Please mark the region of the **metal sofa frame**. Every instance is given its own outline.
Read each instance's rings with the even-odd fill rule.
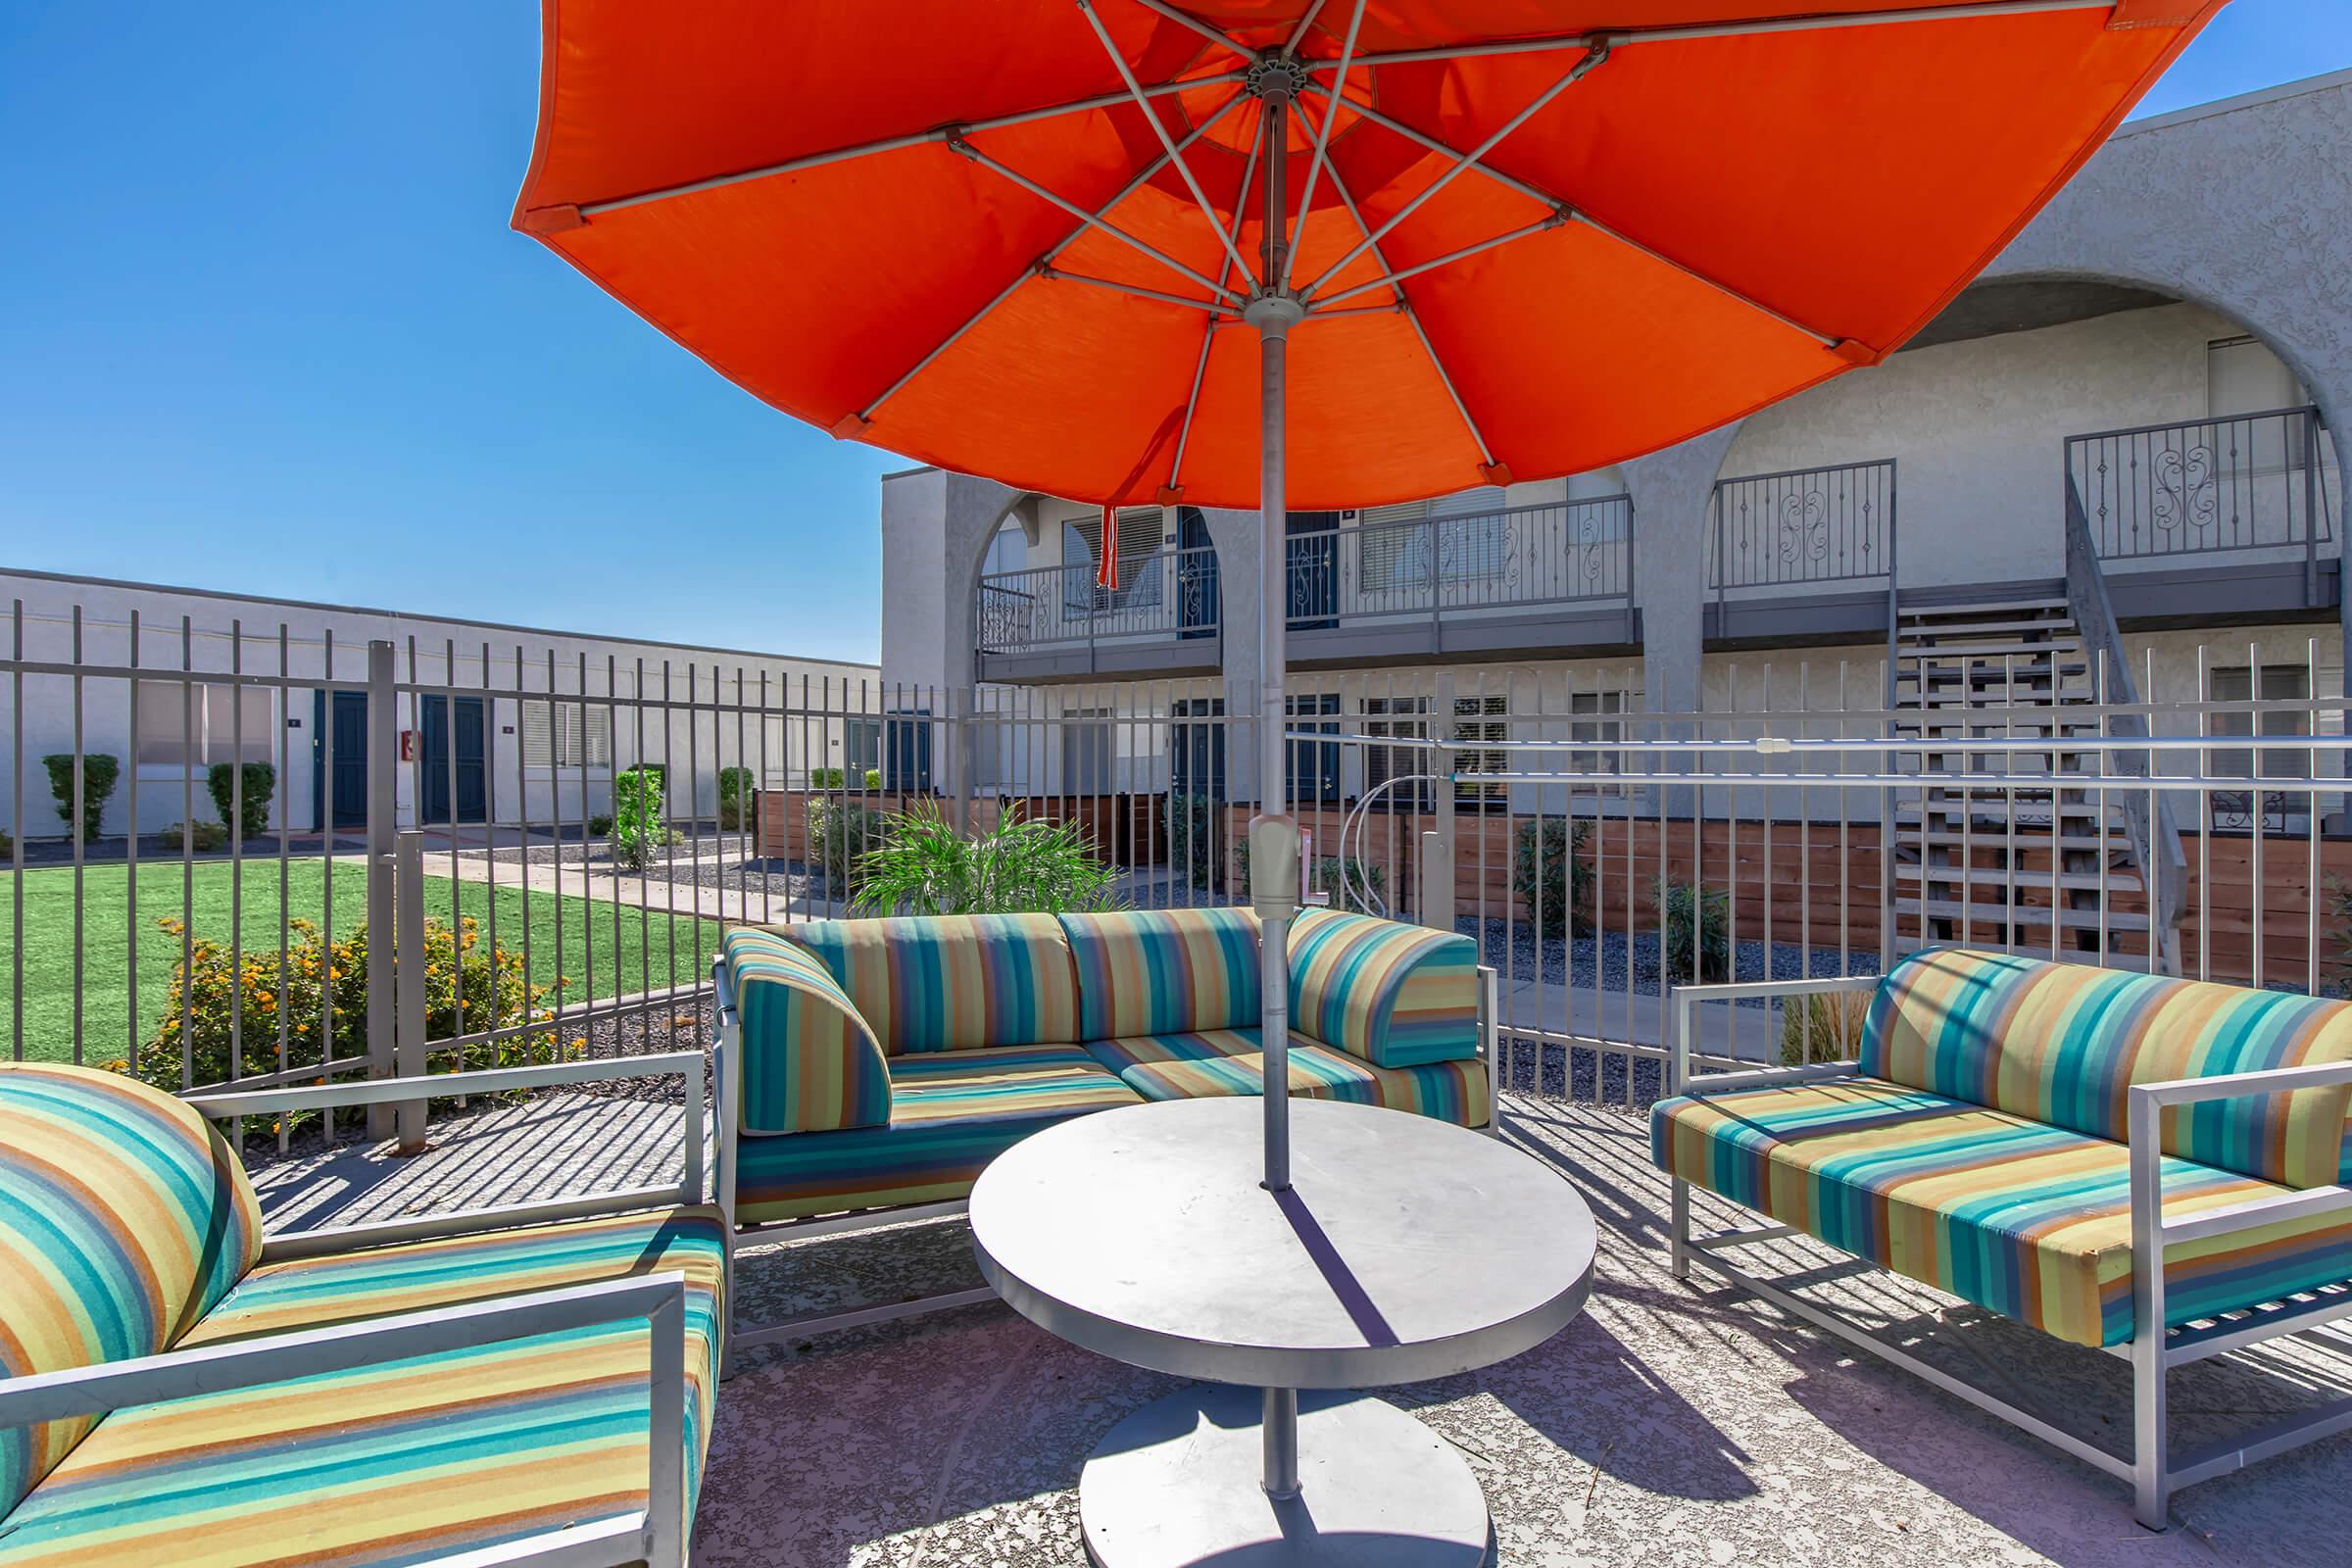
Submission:
[[[2169,1330],[2165,1326],[2165,1269],[2151,1264],[2169,1245],[2352,1207],[2352,1187],[2335,1185],[2282,1194],[2179,1220],[2166,1221],[2160,1208],[2161,1117],[2171,1105],[2352,1083],[2352,1064],[2326,1064],[2136,1085],[2128,1090],[2127,1120],[2135,1338],[2104,1349],[2132,1366],[2132,1459],[2121,1459],[1965,1380],[1949,1375],[1829,1309],[1724,1260],[1724,1250],[1810,1233],[1778,1223],[1692,1236],[1690,1182],[1672,1181],[1671,1266],[1675,1279],[1688,1281],[1692,1262],[1785,1310],[2030,1433],[2081,1461],[2132,1486],[2134,1519],[2149,1530],[2167,1529],[2170,1493],[2352,1427],[2352,1396],[2342,1397],[2175,1456],[2168,1446],[2167,1374],[2176,1367],[2352,1317],[2352,1283],[2334,1285]],[[1879,976],[1678,987],[1671,998],[1671,1094],[1685,1094],[1690,1078],[1694,1007],[1700,1004],[1875,990]],[[1735,1070],[1703,1075],[1694,1087],[1706,1091],[1800,1083],[1847,1075],[1858,1069],[1857,1061],[1742,1071],[1735,1057],[1702,1057]]]
[[[684,1277],[675,1271],[494,1299],[0,1381],[0,1429],[379,1364],[603,1323],[645,1319],[651,1332],[649,1487],[643,1513],[555,1530],[464,1556],[467,1565],[553,1568],[685,1568],[684,1453],[685,1345]],[[201,1097],[187,1102],[213,1120],[517,1090],[656,1074],[682,1073],[686,1084],[684,1173],[676,1183],[333,1229],[265,1236],[260,1262],[343,1252],[366,1247],[704,1200],[706,1098],[700,1051]]]
[[[722,955],[712,961],[716,1023],[713,1064],[717,1086],[717,1202],[731,1236],[755,1234],[793,1242],[958,1217],[968,1212],[968,1199],[870,1208],[738,1226],[736,1219],[736,1129],[739,1125],[741,1024],[732,979]],[[726,1343],[729,1371],[737,1349],[814,1337],[993,1301],[998,1298],[994,1288],[982,1286],[931,1296],[842,1310],[814,1310],[751,1328],[731,1323]],[[1498,1013],[1496,970],[1479,966],[1479,1057],[1488,1067],[1491,1097],[1489,1135],[1501,1137],[1501,1085],[1498,1080]],[[730,1313],[736,1298],[729,1290]]]

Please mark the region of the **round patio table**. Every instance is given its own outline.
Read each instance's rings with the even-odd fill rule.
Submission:
[[[1104,1568],[1348,1564],[1355,1568],[1468,1568],[1492,1560],[1492,1530],[1484,1497],[1457,1450],[1400,1410],[1379,1399],[1327,1393],[1438,1378],[1502,1361],[1546,1340],[1579,1312],[1590,1290],[1595,1236],[1588,1207],[1560,1175],[1501,1140],[1419,1115],[1329,1101],[1293,1100],[1292,1188],[1277,1194],[1260,1185],[1262,1104],[1252,1098],[1213,1098],[1154,1103],[1084,1116],[1030,1137],[989,1164],[970,1197],[970,1221],[981,1271],[1011,1306],[1061,1339],[1133,1365],[1232,1387],[1186,1389],[1122,1420],[1087,1461],[1080,1484],[1081,1517],[1090,1559]]]

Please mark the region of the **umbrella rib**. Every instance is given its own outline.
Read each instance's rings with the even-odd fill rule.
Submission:
[[[957,134],[947,143],[951,149],[1067,213],[1087,226],[1096,228],[1225,299],[1239,303],[1239,295],[1140,238],[1126,232],[977,148]]]
[[[1322,10],[1326,0],[1314,0],[1301,17],[1284,45],[1284,53],[1295,56],[1305,35]]]
[[[1132,101],[1132,94],[1125,90],[1030,110],[1018,111],[943,127],[810,153],[772,164],[576,205],[583,219],[678,196],[698,193],[863,157],[937,143],[948,143],[960,136],[1117,106]],[[1168,81],[1142,89],[1145,96],[1153,98],[1244,81],[1245,73],[1233,72],[1206,76]]]
[[[1290,245],[1284,256],[1280,286],[1288,287],[1310,214],[1314,189],[1327,157],[1329,141],[1342,104],[1348,66],[1354,51],[1366,0],[1355,0],[1343,45],[1338,74],[1327,98],[1326,113],[1318,133],[1297,219],[1294,223]]]
[[[1437,270],[1518,239],[1560,227],[1573,220],[1567,213],[1556,213],[1544,219],[1455,250],[1436,258],[1401,269],[1346,289],[1315,302],[1315,307],[1334,305],[1379,287],[1400,283],[1404,279]]]
[[[1182,466],[1203,380],[1206,361],[1211,350],[1218,321],[1212,318],[1204,326],[1197,362],[1175,446],[1168,481],[1169,488],[1180,489]],[[1264,141],[1264,117],[1252,118],[1250,140],[1235,206],[1232,235],[1237,242],[1243,215],[1248,205],[1248,196]],[[1220,282],[1231,271],[1229,263],[1220,268]],[[1245,93],[1237,95],[1237,102],[1249,98]]]
[[[1396,297],[1395,309],[1404,316],[1478,450],[1484,466],[1491,468],[1494,463],[1493,453],[1480,427],[1469,412],[1452,378],[1446,370],[1408,297],[1392,271],[1387,279]],[[1365,244],[1385,272],[1389,271],[1388,264],[1346,184],[1335,166],[1332,172],[1333,185],[1353,220],[1367,235]]]
[[[1036,274],[1034,266],[1014,277],[1004,289],[923,356],[858,414],[861,422],[870,422],[876,411]],[[1133,177],[1099,210],[1102,213],[1110,212],[1166,167],[1167,158],[1164,153]],[[1182,145],[1192,144],[1247,98],[1240,92],[1189,133]],[[1043,254],[1038,265],[1049,264],[1088,231],[1090,226],[1082,221]]]
[[[1217,301],[1197,299],[1082,273],[1076,273],[1049,267],[1040,267],[1035,270],[1036,275],[1044,279],[1085,284],[1141,298],[1237,318],[1239,314],[1233,306]]]
[[[1526,198],[1548,207],[1613,240],[1636,250],[1643,255],[1828,348],[1844,340],[1799,321],[1714,276],[1659,251],[1578,209],[1560,197],[1482,162],[1476,166],[1477,172]],[[1365,105],[1350,105],[1360,118],[1442,155],[1459,158],[1461,154],[1453,146]],[[1316,87],[1308,90],[1327,95],[1327,89]]]
[[[1455,154],[1453,164],[1407,202],[1309,285],[1305,292],[1310,295],[1405,220],[1466,170],[1480,165],[1486,155],[1563,91],[1608,58],[1606,48],[1596,46],[1469,152]]]
[[[1716,24],[1695,24],[1599,30],[1370,54],[1359,63],[1371,67],[1558,51],[1603,44],[1613,47],[1954,20],[1976,20],[2052,12],[2112,9],[2117,0],[1965,0],[1952,4],[1916,6],[1899,10],[1844,14],[1806,14]],[[1330,72],[1335,64],[1327,59],[1302,62],[1310,73]]]
[[[1143,115],[1169,155],[1211,230],[1225,246],[1246,280],[1251,276],[1237,248],[1225,234],[1221,221],[1165,125],[1147,97],[1095,8],[1092,0],[1075,1]]]
[[[1210,24],[1180,9],[1164,0],[1134,0],[1140,5],[1174,22],[1221,47],[1253,64],[1260,58],[1258,52],[1239,42]]]

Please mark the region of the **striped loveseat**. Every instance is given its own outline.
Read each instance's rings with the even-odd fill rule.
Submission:
[[[196,1106],[111,1072],[0,1063],[0,1563],[12,1568],[111,1564],[210,1568],[318,1562],[357,1568],[453,1559],[680,1566],[707,1443],[725,1314],[726,1234],[713,1207],[684,1206],[495,1228],[368,1246],[368,1236],[427,1229],[425,1220],[265,1241],[256,1194],[237,1158]]]
[[[903,1218],[955,1211],[991,1158],[1031,1133],[1078,1114],[1152,1101],[1262,1092],[1257,918],[1248,907],[1218,907],[1090,914],[910,917],[824,921],[729,931],[719,960],[719,1200],[738,1228],[792,1222],[798,1235],[873,1224],[875,1209]],[[1294,920],[1289,941],[1291,1093],[1416,1111],[1475,1128],[1489,1125],[1492,1100],[1476,946],[1469,938],[1353,913],[1308,908]],[[987,1297],[976,1291],[846,1314],[817,1314],[735,1334],[742,1347]]]
[[[2132,1359],[2140,1424],[2131,1464],[1975,1390],[1954,1390],[2137,1486],[2141,1523],[2162,1526],[2168,1491],[2243,1462],[2236,1448],[2172,1462],[2164,1442],[2164,1369],[2352,1311],[2352,1003],[1948,948],[1910,956],[1883,979],[1686,988],[1677,995],[1675,1096],[1652,1107],[1652,1159],[1674,1182],[1674,1268],[1697,1262],[1843,1333],[1818,1306],[1724,1263],[1723,1250],[1798,1231],[2058,1338]],[[1774,997],[1811,1006],[1807,992],[1870,990],[1854,1062],[1689,1078],[1694,1003]],[[1693,1238],[1689,1193],[1696,1186],[1780,1223]]]

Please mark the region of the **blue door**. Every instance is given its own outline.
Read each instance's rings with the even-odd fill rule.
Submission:
[[[460,697],[453,700],[442,694],[427,694],[422,697],[420,760],[421,772],[419,820],[429,822],[451,822],[454,791],[455,821],[485,822],[487,814],[487,777],[483,698]]]
[[[336,827],[365,825],[368,804],[367,693],[355,691],[315,692],[313,730],[314,821],[324,827],[330,823]]]
[[[1321,629],[1336,625],[1339,565],[1338,535],[1340,513],[1324,512],[1294,512],[1286,514],[1287,594],[1286,612],[1291,629]]]

